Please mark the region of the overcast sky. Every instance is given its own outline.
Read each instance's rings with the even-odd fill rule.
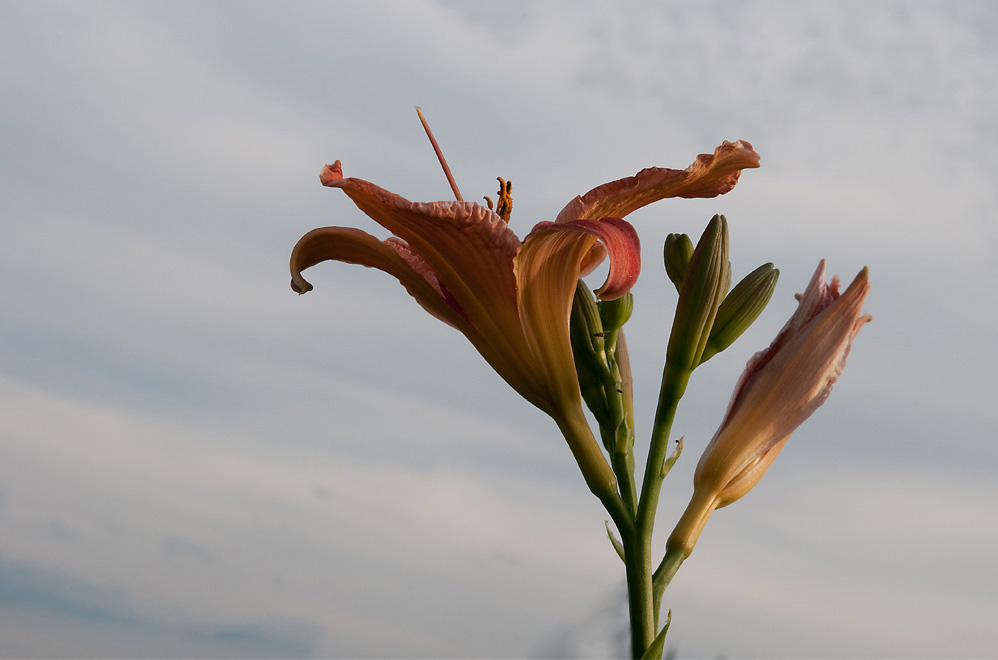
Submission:
[[[638,455],[644,457],[675,295],[659,259],[667,232],[699,234],[714,212],[728,216],[735,278],[770,260],[782,270],[774,299],[753,330],[695,374],[674,430],[686,436],[686,452],[666,483],[658,519],[657,552],[691,495],[693,467],[718,424],[744,362],[776,336],[821,257],[846,281],[869,265],[873,321],[860,332],[832,398],[798,431],[753,493],[713,517],[664,598],[674,617],[668,646],[682,657],[991,657],[998,646],[996,339],[998,5],[991,3],[485,3],[481,2],[348,2],[0,3],[0,622],[0,656],[533,657],[613,654],[622,649],[624,572],[602,530],[605,513],[589,492],[553,422],[509,390],[460,334],[429,316],[388,275],[331,263],[309,271],[316,290],[300,298],[289,289],[288,256],[300,235],[335,223],[383,233],[339,191],[320,187],[317,174],[328,161],[417,202],[451,197],[412,107],[423,107],[467,199],[494,193],[496,175],[515,181],[512,227],[521,237],[580,192],[648,166],[684,167],[728,138],[750,140],[763,159],[729,195],[709,200],[666,200],[630,215],[642,239],[644,265],[628,337],[637,388]]]

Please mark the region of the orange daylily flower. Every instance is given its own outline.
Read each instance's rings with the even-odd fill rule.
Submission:
[[[797,310],[769,347],[751,357],[736,387],[723,421],[701,458],[694,475],[694,493],[687,509],[667,542],[670,551],[680,551],[689,556],[705,523],[714,510],[728,505],[745,495],[760,479],[794,431],[826,400],[843,369],[853,340],[862,326],[873,317],[860,314],[869,291],[868,270],[864,268],[841,296],[839,279],[834,276],[830,285],[825,283],[825,263],[822,259],[804,294],[800,295]]]
[[[360,230],[346,227],[324,227],[309,232],[296,244],[291,257],[292,288],[302,294],[313,288],[301,275],[302,271],[327,259],[378,268],[397,278],[418,303],[431,314],[462,332],[504,380],[525,398],[553,418],[563,432],[593,492],[602,497],[616,494],[616,480],[585,419],[570,343],[569,316],[578,277],[590,271],[604,254],[610,257],[610,266],[606,281],[595,293],[605,300],[620,297],[634,285],[641,267],[637,232],[621,217],[641,206],[666,197],[712,197],[732,189],[742,168],[758,167],[758,156],[746,142],[725,143],[711,155],[703,155],[687,170],[647,169],[632,177],[601,186],[570,203],[554,222],[539,222],[522,243],[499,215],[482,205],[465,201],[414,203],[364,180],[343,177],[340,161],[325,167],[319,177],[323,185],[342,189],[361,210],[395,236],[383,241]]]

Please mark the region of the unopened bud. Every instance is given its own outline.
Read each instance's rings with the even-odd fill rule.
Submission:
[[[667,555],[678,553],[689,557],[706,522],[714,510],[731,504],[746,494],[761,478],[793,433],[828,397],[833,384],[843,370],[853,339],[870,317],[861,311],[870,289],[867,268],[863,269],[848,288],[840,294],[837,277],[830,284],[825,281],[825,264],[822,260],[807,287],[794,314],[767,349],[755,354],[739,380],[723,421],[702,456],[694,473],[694,492],[690,503],[667,541]]]
[[[683,278],[673,327],[666,354],[666,366],[688,373],[700,363],[719,306],[730,282],[730,267],[728,259],[728,231],[725,216],[715,215],[700,238]]]
[[[761,266],[748,275],[731,290],[720,305],[703,354],[700,361],[704,362],[714,355],[724,350],[746,331],[762,312],[770,300],[779,276],[779,272],[771,262]]]
[[[605,374],[608,369],[605,354],[604,332],[599,310],[594,296],[582,280],[578,280],[570,318],[570,335],[575,365],[583,398],[589,408],[598,419],[608,416],[604,390]]]
[[[694,248],[688,235],[671,233],[667,236],[664,247],[664,261],[667,275],[679,291],[685,274],[693,254]]]
[[[598,301],[597,304],[601,321],[604,332],[610,333],[619,330],[629,319],[633,311],[634,301],[634,296],[629,290],[626,294],[614,300]]]

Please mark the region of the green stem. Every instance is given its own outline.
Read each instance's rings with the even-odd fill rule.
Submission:
[[[684,393],[690,377],[690,371],[673,369],[667,365],[664,372],[656,416],[632,533],[622,536],[625,552],[625,565],[627,578],[633,657],[640,658],[656,637],[658,622],[658,611],[665,582],[657,590],[651,568],[651,548],[655,516],[663,478],[663,466],[669,451],[669,437],[679,402]]]
[[[618,478],[618,487],[624,503],[633,515],[636,510],[636,488],[633,474],[634,470],[633,454],[631,450],[623,451],[617,449],[618,445],[615,445],[615,450],[611,457],[612,467]],[[634,430],[627,427],[626,432],[633,436]]]
[[[655,639],[656,633],[655,609],[653,599],[653,583],[651,567],[651,536],[642,537],[634,527],[630,533],[622,538],[625,551],[625,568],[627,582],[632,654],[632,658],[640,658]]]
[[[672,550],[667,553],[658,567],[653,574],[652,579],[653,586],[654,618],[657,627],[661,602],[664,592],[686,557],[682,550]]]
[[[679,402],[684,393],[691,374],[689,370],[679,370],[672,368],[667,364],[663,376],[658,408],[656,414],[637,512],[636,525],[639,534],[651,538],[663,479],[662,468],[669,451],[669,437]]]
[[[621,535],[622,539],[634,533],[634,524],[632,515],[618,495],[615,492],[611,495],[597,495],[609,514],[618,530]]]

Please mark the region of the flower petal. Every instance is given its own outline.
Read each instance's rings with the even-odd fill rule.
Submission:
[[[586,241],[588,248],[580,260],[578,267],[582,276],[591,272],[592,267],[589,260],[593,254],[601,254],[600,261],[606,256],[610,256],[610,268],[605,282],[596,292],[597,297],[606,300],[614,300],[624,295],[635,285],[640,272],[640,242],[637,232],[631,224],[619,218],[604,218],[599,221],[584,220],[561,223],[545,222],[538,223],[527,237],[524,242],[540,234],[551,233],[549,240],[554,241],[545,247],[552,251],[559,241],[575,242],[581,239],[585,240],[585,236],[572,236],[573,233],[595,237],[601,244]]]
[[[549,398],[544,396],[537,380],[536,369],[529,368],[529,360],[525,346],[521,354],[510,357],[479,331],[466,317],[449,292],[442,288],[432,271],[401,240],[394,238],[382,241],[358,229],[341,227],[327,227],[313,230],[303,236],[293,250],[291,259],[292,289],[300,293],[309,292],[313,287],[301,275],[302,271],[323,261],[333,260],[376,268],[396,277],[419,304],[432,315],[461,331],[507,383],[534,405],[548,411],[551,406]],[[522,331],[517,327],[517,335],[523,345]]]
[[[610,270],[606,281],[597,293],[609,300],[621,296],[633,286],[640,270],[640,247],[637,234],[631,224],[619,219],[605,219],[600,221],[585,220],[559,224],[548,222],[538,224],[523,242],[514,263],[519,295],[519,312],[524,336],[532,354],[560,405],[581,405],[579,388],[569,336],[569,319],[573,297],[583,260],[596,240],[600,240],[610,257]]]
[[[469,202],[414,203],[364,180],[353,178],[342,178],[342,170],[338,161],[324,169],[320,178],[325,186],[341,188],[360,209],[379,224],[406,242],[411,250],[424,260],[469,319],[483,335],[496,338],[511,337],[506,350],[513,351],[523,349],[522,343],[515,342],[519,324],[516,312],[516,282],[513,274],[512,261],[520,242],[500,217],[485,207]]]
[[[739,473],[732,477],[718,495],[716,502],[716,508],[722,508],[738,500],[750,491],[759,481],[791,436],[787,436],[781,440],[775,443],[765,452],[748,463]]]
[[[597,219],[603,217],[614,217],[621,218],[643,206],[665,198],[677,197],[690,198],[709,198],[728,192],[735,186],[742,169],[759,167],[759,156],[748,142],[739,140],[733,143],[726,141],[711,154],[700,154],[696,161],[684,170],[661,168],[646,168],[633,176],[604,184],[571,201],[558,215],[556,221],[563,222],[578,219]]]
[[[342,227],[326,227],[312,230],[303,236],[293,249],[291,259],[292,289],[299,293],[307,293],[313,286],[302,277],[301,271],[324,261],[333,260],[376,268],[394,276],[423,308],[437,318],[459,329],[465,329],[468,325],[459,308],[435,279],[432,272],[420,271],[413,255],[408,255],[406,245],[396,240],[382,241],[358,229]]]
[[[550,413],[553,405],[542,372],[531,356],[520,322],[513,259],[521,242],[499,216],[483,206],[468,202],[414,203],[364,180],[342,177],[342,167],[338,161],[323,170],[320,179],[325,186],[341,188],[361,210],[404,242],[408,248],[435,276],[441,288],[461,312],[466,323],[461,329],[487,361],[512,387],[533,404]]]

